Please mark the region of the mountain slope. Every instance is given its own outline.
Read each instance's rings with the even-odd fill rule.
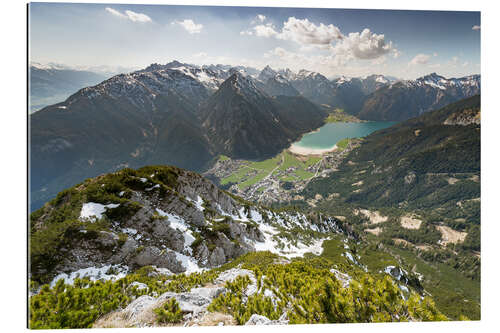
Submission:
[[[367,97],[361,109],[357,115],[359,119],[372,120],[393,120],[400,121],[415,117],[423,113],[431,110],[435,110],[448,104],[473,95],[480,94],[480,75],[473,75],[456,79],[448,79],[433,73],[412,81],[402,81],[387,85],[377,90]]]
[[[247,158],[254,159],[274,155],[286,147],[301,134],[318,127],[323,123],[325,113],[307,100],[300,97],[294,97],[280,96],[275,100],[259,89],[253,79],[236,72],[223,83],[218,91],[210,97],[200,111],[203,118],[203,126],[207,131],[215,150],[227,155],[238,158]]]
[[[454,174],[471,174],[464,178],[464,184],[472,186],[470,193],[466,192],[460,194],[461,199],[470,199],[479,195],[479,184],[466,179],[472,175],[480,175],[480,126],[476,120],[480,117],[480,95],[448,105],[441,109],[373,133],[365,138],[359,147],[352,152],[342,164],[340,170],[341,176],[337,173],[332,174],[329,178],[311,182],[310,193],[336,187],[339,181],[348,174],[365,170],[349,180],[353,182],[362,180],[362,185],[353,193],[354,187],[346,184],[335,190],[346,189],[342,196],[348,201],[379,206],[395,206],[403,204],[414,207],[431,208],[440,206],[448,200],[453,200],[456,192],[462,186],[451,184],[444,185],[441,180],[429,181],[429,177],[439,176],[443,179]],[[442,190],[441,196],[446,194],[446,188],[452,192],[436,201]]]
[[[30,116],[31,132],[31,147],[30,154],[31,172],[32,204],[36,207],[65,187],[71,186],[86,178],[128,166],[136,167],[148,164],[169,163],[196,170],[201,169],[212,157],[197,118],[197,102],[208,95],[207,89],[199,82],[179,71],[167,69],[158,71],[142,72],[116,76],[96,86],[85,88],[74,94],[64,102],[46,108]]]
[[[444,263],[457,270],[464,276],[475,281],[480,281],[481,244],[480,239],[481,211],[480,156],[480,96],[474,96],[383,130],[375,132],[362,140],[358,147],[352,150],[336,170],[324,179],[311,181],[302,193],[307,198],[314,198],[319,194],[326,199],[317,204],[317,209],[337,216],[341,215],[352,221],[357,231],[392,245],[396,243],[432,263]]]
[[[199,271],[203,266],[208,268],[221,265],[247,252],[258,250],[268,250],[290,257],[303,255],[307,250],[315,252],[318,247],[317,241],[327,232],[341,231],[342,223],[330,218],[310,218],[298,212],[274,212],[264,207],[255,205],[221,191],[211,182],[194,173],[173,167],[143,167],[138,170],[127,169],[94,178],[62,192],[52,201],[31,215],[31,280],[46,283],[58,275],[108,265],[119,265],[127,269],[135,269],[143,266],[152,265],[177,273]],[[303,230],[303,234],[296,234],[290,239],[292,230]]]
[[[348,224],[335,218],[313,212],[305,214],[292,209],[278,211],[250,203],[219,190],[215,185],[192,172],[168,166],[152,166],[134,170],[128,169],[94,178],[60,193],[53,201],[31,215],[30,232],[30,265],[31,269],[30,326],[36,328],[163,326],[161,312],[152,310],[175,298],[182,313],[172,324],[189,325],[242,324],[265,320],[270,324],[303,323],[447,320],[428,296],[427,286],[434,286],[435,273],[423,275],[414,266],[411,270],[395,255],[375,243],[359,239]],[[339,300],[356,311],[333,310]],[[450,318],[457,318],[461,310],[454,309]],[[418,269],[429,271],[430,266],[422,266],[419,258]],[[475,297],[468,297],[472,306],[476,306]]]

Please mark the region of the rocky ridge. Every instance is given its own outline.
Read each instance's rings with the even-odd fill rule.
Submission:
[[[52,278],[53,283],[62,278],[71,282],[77,275],[93,277],[111,275],[110,270],[119,275],[143,266],[152,266],[174,273],[190,273],[221,265],[246,253],[258,250],[268,250],[289,258],[300,256],[307,252],[320,252],[322,240],[331,232],[343,232],[342,223],[333,218],[323,217],[318,221],[296,212],[276,212],[261,206],[242,201],[220,190],[211,182],[194,173],[171,167],[147,167],[135,171],[128,169],[91,179],[67,191],[35,213],[32,219],[32,234],[35,244],[31,267],[32,279],[46,282]],[[72,216],[77,219],[67,227],[63,239],[45,248],[37,248],[38,242],[45,242],[44,233],[58,226],[52,221],[59,211],[66,209],[72,205]]]

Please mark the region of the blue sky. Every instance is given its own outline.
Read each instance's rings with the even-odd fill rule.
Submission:
[[[409,11],[275,8],[146,5],[32,3],[30,9],[30,57],[32,61],[44,63],[54,62],[72,66],[92,66],[103,65],[142,68],[153,62],[165,63],[174,59],[184,62],[200,64],[220,63],[234,65],[239,64],[262,68],[268,63],[274,68],[306,69],[318,71],[329,77],[340,75],[361,76],[377,73],[410,79],[433,72],[449,77],[456,77],[480,72],[480,12]]]

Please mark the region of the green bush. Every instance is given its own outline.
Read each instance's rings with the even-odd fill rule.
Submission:
[[[157,322],[162,323],[176,323],[182,321],[183,317],[181,310],[178,303],[175,298],[171,298],[164,303],[161,307],[154,309],[155,315],[156,313],[156,318]]]

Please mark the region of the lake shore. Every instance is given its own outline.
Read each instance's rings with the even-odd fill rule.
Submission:
[[[337,149],[337,145],[332,146],[334,147],[321,149],[322,148],[315,148],[301,147],[295,144],[293,144],[287,149],[292,153],[298,155],[321,155],[328,152],[331,152]]]

